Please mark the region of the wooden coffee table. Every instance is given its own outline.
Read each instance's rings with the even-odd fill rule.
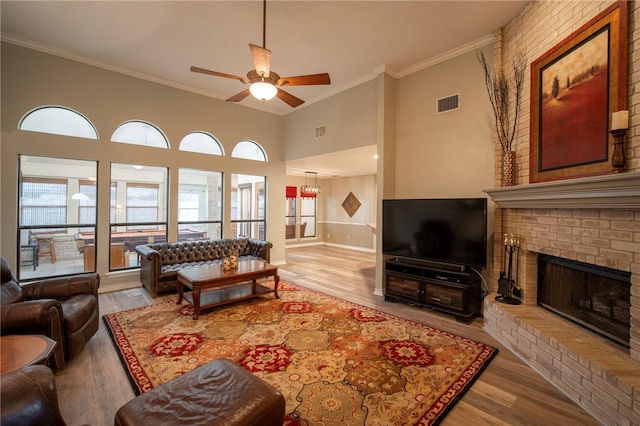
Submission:
[[[276,267],[264,261],[256,260],[238,261],[238,268],[234,270],[224,271],[221,264],[207,266],[195,268],[189,268],[179,271],[176,283],[178,294],[177,304],[181,304],[183,299],[194,307],[193,319],[197,320],[202,309],[246,299],[258,297],[268,293],[273,292],[277,300],[279,298],[278,291],[279,278]],[[274,290],[259,284],[255,280],[265,277],[274,276]],[[191,295],[183,293],[183,285],[193,290]]]
[[[33,364],[44,364],[50,357],[57,343],[57,342],[43,335],[5,335],[0,338],[0,350],[1,354],[0,363],[0,374],[5,374]]]

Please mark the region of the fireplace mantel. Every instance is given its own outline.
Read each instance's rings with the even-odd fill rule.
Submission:
[[[565,180],[483,190],[501,207],[506,208],[531,208],[578,209],[640,209],[640,173],[634,172]]]

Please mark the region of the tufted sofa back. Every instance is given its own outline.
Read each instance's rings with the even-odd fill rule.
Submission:
[[[240,256],[252,254],[249,249],[249,239],[235,239],[205,240],[178,242],[155,244],[149,244],[150,247],[156,250],[160,253],[161,264],[166,265],[190,262],[201,262],[218,259],[234,255]]]

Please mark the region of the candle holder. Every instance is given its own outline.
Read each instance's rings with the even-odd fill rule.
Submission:
[[[615,172],[620,172],[626,170],[626,159],[624,143],[624,139],[627,129],[615,129],[610,131],[614,139],[614,148],[612,158],[612,167]]]

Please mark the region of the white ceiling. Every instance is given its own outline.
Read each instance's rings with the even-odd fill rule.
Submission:
[[[377,171],[377,149],[376,144],[362,147],[310,157],[289,161],[287,163],[287,174],[303,176],[308,171],[317,173],[318,179],[352,176],[357,176],[375,174]]]
[[[11,42],[223,100],[245,89],[240,81],[190,72],[191,65],[244,77],[253,66],[248,43],[262,45],[262,1],[247,0],[227,1],[2,1],[0,7],[2,40]],[[369,80],[383,70],[396,77],[401,77],[453,56],[459,52],[487,42],[494,29],[505,26],[529,1],[424,1],[358,1],[288,1],[268,0],[267,5],[266,47],[272,51],[271,69],[284,77],[327,72],[331,77],[331,86],[291,86],[285,90],[306,101],[299,109]],[[339,156],[321,156],[312,163],[307,159],[287,164],[287,170],[315,170],[331,176],[376,173],[364,158],[361,167],[353,157],[344,165]],[[249,96],[239,104],[284,116],[295,109],[276,98],[263,104]]]

